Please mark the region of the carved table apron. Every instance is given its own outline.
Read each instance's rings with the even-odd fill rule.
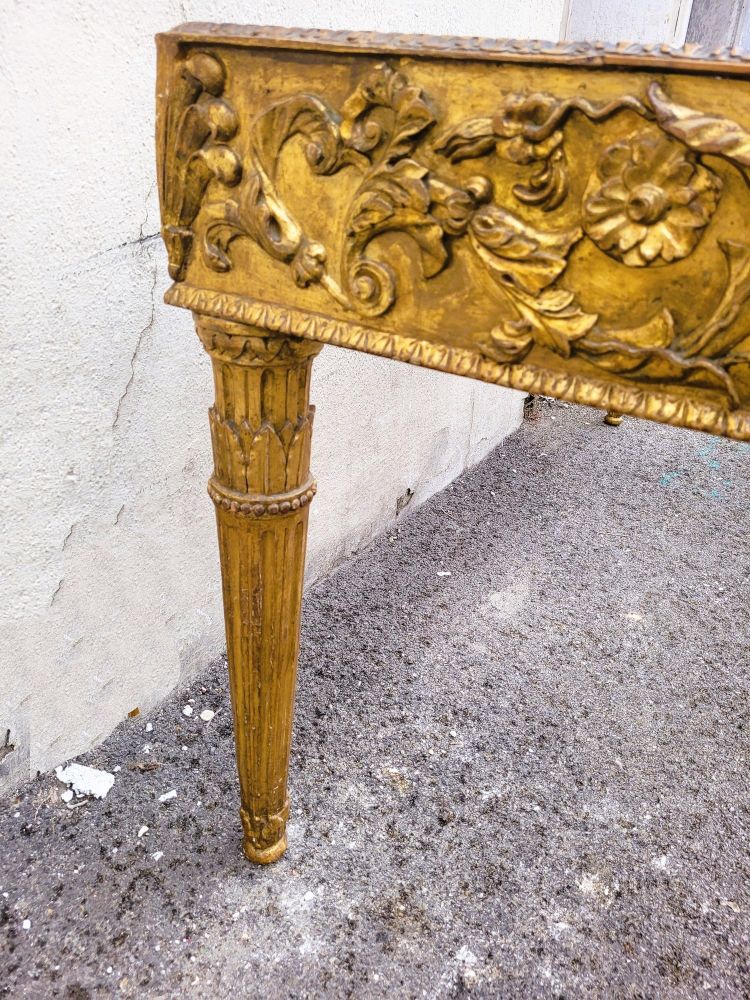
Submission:
[[[309,467],[313,409],[308,404],[312,361],[324,343],[347,347],[523,390],[750,441],[750,64],[734,51],[394,36],[189,24],[158,36],[157,138],[162,227],[173,282],[165,300],[193,311],[198,335],[212,359],[216,399],[209,413],[215,463],[208,490],[216,508],[246,856],[261,863],[276,860],[286,850],[287,785],[308,511],[316,489]]]

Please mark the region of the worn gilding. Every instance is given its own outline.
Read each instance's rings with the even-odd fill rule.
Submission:
[[[603,407],[616,417],[630,414],[750,441],[750,64],[733,50],[448,39],[190,25],[158,37],[158,155],[162,221],[173,284],[166,300],[192,310],[217,374],[217,403],[211,415],[215,468],[210,487],[219,522],[248,855],[267,861],[280,851],[286,812],[286,768],[293,682],[307,506],[315,493],[307,465],[311,427],[306,394],[312,356],[320,344],[333,344],[500,384]],[[251,601],[244,580],[247,572],[261,574]]]

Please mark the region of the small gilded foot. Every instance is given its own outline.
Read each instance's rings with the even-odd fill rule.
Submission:
[[[250,839],[245,838],[243,844],[243,851],[248,860],[255,863],[262,864],[270,864],[281,858],[286,851],[287,847],[287,839],[285,831],[280,840],[272,846],[264,848],[257,848]]]
[[[241,818],[244,831],[243,850],[247,858],[254,863],[265,864],[270,864],[281,858],[287,848],[286,824],[289,812],[288,799],[280,813],[269,816],[263,816],[251,815],[245,808],[241,809]]]
[[[603,418],[603,422],[607,425],[615,427],[620,426],[624,415],[612,410],[608,410]]]

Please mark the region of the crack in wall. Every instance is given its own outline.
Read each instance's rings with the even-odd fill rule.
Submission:
[[[70,526],[64,538],[62,543],[61,550],[64,553],[74,531],[74,530],[78,525],[79,521],[74,521]]]
[[[151,238],[151,236],[144,236],[144,228],[148,222],[149,214],[149,201],[156,185],[156,178],[154,177],[145,198],[145,216],[139,227],[139,236],[137,240],[133,241],[135,243],[142,243],[147,238]]]
[[[61,553],[65,553],[75,529],[79,526],[79,521],[74,521],[70,526],[63,539],[61,547]],[[64,574],[60,579],[50,598],[49,607],[52,607],[61,590],[64,580]]]
[[[112,252],[126,248],[141,246],[146,247],[152,242],[161,238],[161,232],[157,231],[153,233],[141,234],[137,238],[123,241],[123,242],[101,250],[83,259],[80,263],[74,266],[77,267],[90,263]]]
[[[64,576],[62,576],[59,581],[56,587],[51,596],[49,606],[52,607],[61,590],[64,580]]]
[[[151,310],[149,319],[143,328],[139,331],[135,347],[130,360],[130,375],[117,403],[115,414],[111,427],[112,432],[116,427],[120,417],[122,406],[129,392],[134,380],[137,359],[146,334],[153,328],[156,312],[156,303],[155,294],[159,270],[157,261],[153,261],[153,279],[150,292],[151,302]]]

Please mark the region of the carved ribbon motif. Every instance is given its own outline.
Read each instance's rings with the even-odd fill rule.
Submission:
[[[217,58],[200,53],[186,74],[198,95],[185,112],[178,136],[178,158],[183,165],[184,189],[174,204],[168,242],[173,277],[181,277],[201,199],[212,177],[228,187],[241,183],[236,197],[211,200],[202,211],[202,250],[209,267],[222,272],[232,268],[231,243],[242,236],[254,240],[268,255],[287,264],[298,287],[319,283],[341,307],[363,317],[379,317],[393,305],[399,289],[392,264],[368,254],[372,239],[388,231],[408,235],[417,246],[424,279],[430,279],[449,265],[451,241],[466,239],[511,311],[478,342],[483,353],[500,362],[519,362],[537,347],[567,359],[573,355],[619,376],[673,383],[690,379],[725,392],[732,406],[740,404],[733,369],[750,365],[750,355],[735,350],[750,332],[739,318],[750,291],[750,246],[729,240],[717,241],[726,262],[724,289],[711,315],[692,329],[677,329],[672,313],[662,307],[639,328],[610,329],[581,307],[574,293],[560,284],[573,247],[585,238],[625,267],[665,267],[689,255],[703,238],[722,195],[722,178],[703,160],[706,155],[718,156],[735,166],[750,185],[750,134],[735,122],[674,103],[655,82],[642,97],[627,95],[605,104],[535,92],[506,95],[491,115],[468,119],[427,140],[437,121],[424,94],[401,74],[383,64],[365,76],[337,113],[316,95],[297,94],[270,105],[248,127],[249,154],[243,166],[227,144],[239,127],[222,94],[225,76]],[[597,123],[625,110],[642,118],[643,125],[602,151],[582,197],[579,226],[562,229],[535,226],[493,201],[493,181],[482,173],[459,185],[450,179],[451,163],[496,156],[525,172],[512,190],[515,200],[550,215],[570,197],[564,127],[573,114]],[[279,196],[276,173],[283,145],[298,136],[311,172],[327,176],[349,167],[362,177],[347,209],[339,263],[334,274],[326,247],[309,237]],[[445,164],[446,172],[433,170],[433,163]]]

